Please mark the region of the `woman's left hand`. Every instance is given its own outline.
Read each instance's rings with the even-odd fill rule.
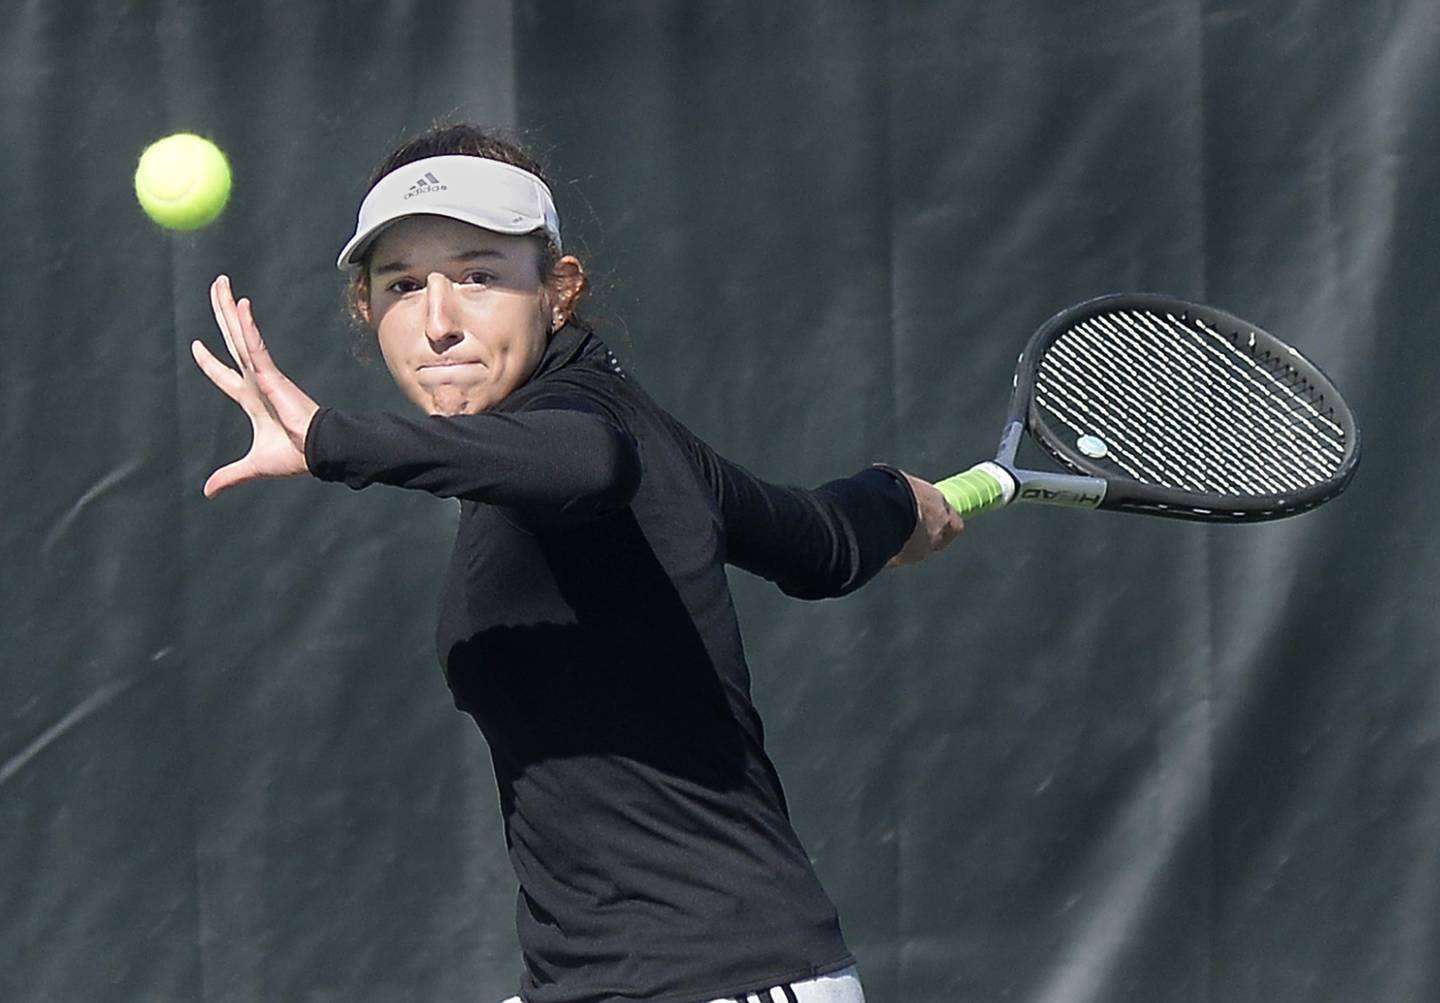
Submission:
[[[917,506],[917,521],[913,532],[901,551],[889,561],[889,566],[896,567],[916,563],[933,553],[940,551],[964,530],[963,520],[933,484],[905,473],[915,497]]]
[[[252,444],[245,456],[214,471],[207,480],[203,492],[209,498],[222,490],[256,478],[295,476],[309,472],[304,453],[306,433],[319,406],[276,367],[263,341],[248,298],[235,301],[228,277],[221,274],[212,284],[209,295],[217,324],[237,369],[222,364],[199,339],[191,343],[192,354],[201,371],[223,392],[243,409],[252,424]]]

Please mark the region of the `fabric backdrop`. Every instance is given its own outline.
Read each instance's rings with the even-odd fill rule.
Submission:
[[[936,479],[991,454],[1018,346],[1054,310],[1109,290],[1161,290],[1250,316],[1304,350],[1346,391],[1365,432],[1365,456],[1353,488],[1335,503],[1285,523],[1229,528],[1041,508],[982,516],[946,554],[838,601],[802,605],[740,572],[733,576],[760,703],[798,828],[841,912],[872,1001],[1430,1001],[1440,998],[1440,682],[1440,547],[1430,525],[1440,373],[1436,182],[1440,182],[1440,7],[1429,0],[1022,0],[982,3],[399,2],[377,3],[7,0],[0,46],[0,241],[0,325],[0,998],[19,1001],[499,1000],[519,979],[510,876],[484,742],[449,700],[432,651],[435,597],[453,526],[453,505],[382,488],[359,493],[301,480],[247,486],[205,502],[204,476],[246,448],[247,422],[192,366],[191,338],[218,346],[205,287],[222,270],[250,297],[278,361],[323,404],[403,410],[380,365],[358,361],[332,264],[376,159],[441,117],[508,126],[549,162],[568,236],[597,279],[589,315],[651,393],[724,453],[768,478],[809,485],[881,460]],[[190,236],[161,232],[134,205],[130,176],[145,144],[180,129],[211,135],[233,158],[235,195],[219,222]]]

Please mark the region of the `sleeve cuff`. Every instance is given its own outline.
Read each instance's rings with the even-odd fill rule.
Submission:
[[[890,475],[893,480],[898,483],[905,496],[909,501],[909,509],[912,515],[911,523],[907,535],[912,532],[919,518],[918,507],[918,500],[914,494],[914,490],[907,476],[899,469],[887,464],[878,463],[872,464],[872,468]]]
[[[332,409],[322,407],[312,416],[304,441],[304,454],[307,468],[312,475],[318,479],[327,481],[336,480],[336,476],[326,476],[332,473],[323,459],[323,451],[320,444],[323,426]]]

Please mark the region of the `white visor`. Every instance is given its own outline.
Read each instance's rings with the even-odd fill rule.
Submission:
[[[496,160],[460,155],[448,155],[419,160],[404,165],[380,179],[361,202],[355,233],[340,252],[336,266],[343,270],[356,265],[379,233],[396,220],[413,215],[439,215],[503,234],[528,234],[543,230],[560,248],[560,226],[550,190],[537,176],[525,170]]]

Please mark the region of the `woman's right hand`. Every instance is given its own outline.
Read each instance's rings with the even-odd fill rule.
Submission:
[[[938,489],[931,483],[909,474],[905,473],[915,498],[917,510],[917,521],[911,536],[900,552],[888,562],[892,568],[916,563],[948,546],[964,529],[964,522]]]
[[[201,371],[224,393],[240,406],[252,424],[252,443],[246,455],[214,471],[204,484],[205,497],[212,497],[220,491],[252,479],[301,475],[309,472],[304,453],[305,436],[318,405],[276,367],[263,341],[248,298],[235,301],[228,277],[221,274],[211,285],[210,296],[216,321],[236,369],[223,365],[199,339],[191,343],[192,354]]]

